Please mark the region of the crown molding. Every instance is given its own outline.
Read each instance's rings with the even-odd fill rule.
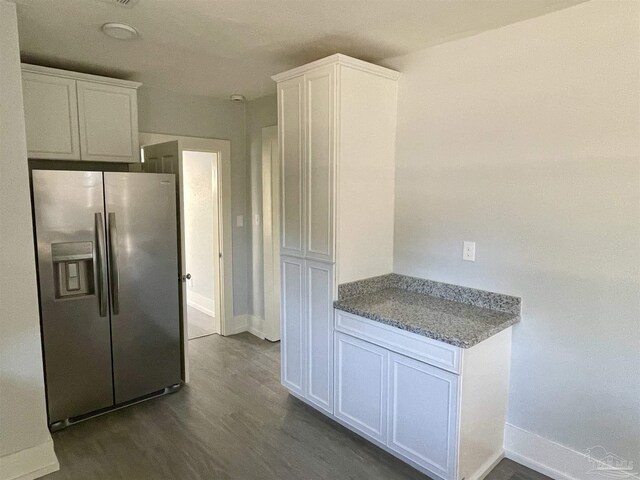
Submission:
[[[400,73],[396,71],[341,54],[335,54],[330,56],[278,74],[271,77],[274,81],[279,82],[302,75],[307,72],[319,67],[333,64],[345,66],[393,80],[398,80]]]
[[[67,78],[84,81],[135,88],[139,88],[142,84],[142,83],[108,77],[89,74],[42,66],[24,63],[21,63],[21,68],[23,72],[27,72],[43,74]]]

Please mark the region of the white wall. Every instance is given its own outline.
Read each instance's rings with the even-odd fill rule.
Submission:
[[[251,237],[250,224],[247,220],[250,214],[249,203],[249,172],[246,151],[245,118],[245,105],[211,97],[204,97],[179,94],[163,90],[143,86],[138,90],[139,130],[145,132],[224,139],[231,141],[231,207],[233,219],[233,272],[234,312],[236,316],[249,313]],[[245,217],[244,227],[236,227],[236,218],[239,214]]]
[[[35,267],[26,148],[16,13],[15,5],[0,1],[0,237],[0,354],[0,479],[11,478],[31,472],[42,475],[59,469],[47,427]]]
[[[395,272],[521,296],[523,300],[523,320],[514,328],[509,423],[582,453],[596,444],[640,466],[640,62],[640,3],[631,1],[591,2],[384,62],[400,71],[396,182]],[[477,262],[461,261],[463,239],[477,241]]]
[[[260,322],[264,317],[263,256],[262,186],[262,127],[277,125],[277,102],[276,95],[271,95],[248,102],[246,112],[247,136],[247,147],[250,170],[250,183],[249,187],[251,195],[252,233],[251,249],[252,253],[252,270],[251,274],[252,286],[250,297],[250,312]],[[260,215],[260,225],[255,224],[255,215]],[[261,325],[254,325],[257,329],[261,330]]]
[[[187,270],[192,276],[191,280],[187,282],[187,299],[190,304],[194,303],[207,310],[214,311],[214,288],[216,288],[214,276],[214,246],[218,243],[214,235],[214,230],[217,220],[217,186],[213,179],[216,162],[216,154],[208,152],[196,152],[184,151],[183,156],[183,175],[185,214],[185,240],[186,246],[185,253]]]

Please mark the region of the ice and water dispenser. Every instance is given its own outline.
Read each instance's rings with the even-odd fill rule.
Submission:
[[[55,288],[56,298],[63,298],[75,296],[91,295],[94,294],[94,265],[93,242],[74,242],[72,243],[57,243],[51,244],[52,261],[54,265]]]

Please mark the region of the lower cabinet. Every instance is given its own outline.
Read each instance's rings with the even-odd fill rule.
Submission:
[[[305,391],[305,397],[316,406],[329,413],[333,413],[333,394],[334,382],[333,373],[333,265],[321,262],[305,260],[305,301],[306,351],[307,379]]]
[[[362,434],[382,443],[386,443],[387,407],[387,398],[388,386],[387,375],[388,353],[385,349],[361,340],[336,332],[335,346],[336,350],[335,381],[335,416],[357,430]]]
[[[454,478],[456,468],[459,376],[424,363],[393,352],[363,340],[336,331],[335,338],[335,417],[362,435],[384,445],[390,450],[444,479]]]
[[[333,305],[334,289],[333,264],[286,256],[281,257],[281,383],[292,392],[304,398],[318,408],[333,415],[334,384],[333,351]]]
[[[458,420],[458,384],[459,376],[399,354],[389,353],[389,398],[387,446],[392,450],[408,458],[444,478],[450,478],[455,470],[455,458]]]
[[[511,330],[507,329],[472,347],[464,349],[342,311],[335,311],[335,323],[331,306],[334,291],[333,264],[282,255],[282,342],[281,346],[282,384],[301,399],[377,445],[437,480],[481,480],[503,456],[511,348]]]
[[[281,381],[283,385],[296,394],[303,395],[305,384],[304,380],[305,372],[305,334],[304,287],[304,260],[298,258],[281,256]]]

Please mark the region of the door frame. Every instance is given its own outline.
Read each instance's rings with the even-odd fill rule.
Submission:
[[[280,210],[280,167],[278,145],[278,125],[262,127],[262,190],[263,200],[262,204],[263,226],[263,275],[264,297],[264,319],[263,332],[267,340],[274,341],[280,340]]]
[[[217,153],[218,205],[218,216],[219,250],[221,254],[221,261],[218,269],[219,273],[218,290],[220,318],[215,320],[221,335],[233,334],[233,260],[232,237],[231,188],[231,161],[230,156],[231,142],[226,140],[144,132],[139,132],[139,140],[140,148],[149,145],[174,141],[178,140],[179,158],[179,164],[181,171],[183,164],[183,151],[189,151]],[[189,381],[188,356],[188,326],[185,320],[182,325],[183,331],[183,346],[185,371],[184,378],[185,383]],[[180,208],[184,211],[183,188],[180,184]],[[180,226],[182,239],[184,231],[184,218]],[[141,169],[143,164],[134,164]],[[182,300],[186,303],[186,295]],[[187,272],[180,272],[181,276]]]

